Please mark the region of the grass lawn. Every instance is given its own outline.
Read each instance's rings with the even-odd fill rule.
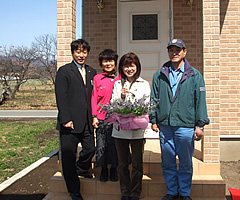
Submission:
[[[17,173],[23,169],[36,161],[42,157],[48,154],[57,148],[59,144],[58,139],[58,134],[55,129],[56,125],[56,120],[54,119],[1,119],[0,124],[0,183]]]

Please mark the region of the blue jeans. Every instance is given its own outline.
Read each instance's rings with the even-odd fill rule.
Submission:
[[[167,194],[174,195],[186,196],[190,196],[191,190],[193,169],[192,164],[192,158],[194,151],[194,128],[181,127],[171,126],[166,126],[160,125],[160,140],[162,163],[163,174],[167,187]],[[179,161],[179,171],[177,168],[176,159],[176,155],[178,155]]]

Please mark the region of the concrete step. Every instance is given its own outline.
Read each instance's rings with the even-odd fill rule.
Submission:
[[[195,150],[195,155],[193,159],[194,170],[193,177],[193,183],[192,187],[191,196],[194,200],[198,200],[202,199],[207,200],[225,200],[225,184],[220,174],[220,163],[203,163],[201,160],[201,154],[199,148]],[[141,196],[141,200],[158,200],[162,198],[166,193],[166,185],[164,179],[162,175],[161,160],[161,154],[159,140],[157,139],[151,139],[146,142],[144,150],[143,161],[144,161],[143,166],[144,172],[142,193]],[[101,168],[95,168],[95,159],[93,159],[92,169],[91,172],[95,178],[91,179],[87,179],[80,176],[80,190],[85,200],[117,200],[121,198],[120,191],[119,181],[115,182],[108,181],[104,183],[99,181],[100,172]],[[60,171],[51,178],[50,183],[50,190],[48,195],[43,200],[71,200],[68,195],[66,187],[65,182]]]
[[[121,199],[120,195],[83,195],[84,200],[119,200]],[[55,193],[51,192],[42,200],[71,200],[71,197],[66,193]],[[193,200],[226,200],[225,196],[224,198],[215,197],[217,198],[205,198],[199,197],[201,198],[193,198]],[[162,197],[140,197],[140,200],[161,200]]]
[[[85,194],[87,195],[82,195],[84,199],[85,200],[117,200],[121,198],[120,195],[89,195]],[[42,200],[72,200],[70,196],[66,193],[57,193],[51,192]]]
[[[146,143],[144,147],[143,162],[143,169],[144,174],[155,174],[160,175],[162,174],[161,161],[161,155],[160,144],[159,139],[146,139]],[[195,142],[195,150],[193,158],[193,174],[196,175],[219,175],[220,173],[220,163],[204,163],[202,160],[201,147],[201,143],[202,142],[199,141]],[[96,168],[95,167],[95,155],[92,160],[92,169]],[[59,161],[59,171],[61,171],[61,161]],[[81,149],[81,146],[79,146],[78,151],[82,150]],[[99,173],[99,170],[97,170],[96,173]],[[178,163],[178,157],[177,159],[177,165]]]
[[[121,198],[121,196],[119,195],[83,195],[84,200],[120,200]],[[42,200],[71,200],[71,198],[68,194],[64,193],[55,193],[51,192]],[[159,200],[162,198],[158,197],[140,197],[140,200]],[[208,198],[204,200],[224,200],[226,199],[220,198]],[[193,200],[202,200],[202,198],[196,198]]]

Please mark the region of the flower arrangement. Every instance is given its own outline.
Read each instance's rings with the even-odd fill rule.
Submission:
[[[107,112],[107,116],[109,116],[109,118],[105,121],[109,123],[110,124],[116,122],[121,130],[132,130],[141,128],[142,129],[146,129],[148,125],[149,121],[149,117],[148,116],[158,104],[158,99],[155,99],[151,101],[146,101],[147,97],[148,96],[143,96],[142,98],[137,100],[133,102],[129,101],[116,101],[112,103],[105,105],[100,105],[102,112],[102,110]]]

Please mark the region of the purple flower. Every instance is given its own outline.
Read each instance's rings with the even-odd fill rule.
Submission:
[[[104,105],[99,105],[103,111],[107,111],[108,114],[111,115],[114,113],[123,114],[123,115],[132,114],[135,116],[137,116],[144,115],[144,114],[152,112],[154,108],[158,105],[159,100],[158,99],[154,99],[151,101],[146,101],[147,97],[148,96],[144,96],[140,99],[135,101],[136,102],[124,101],[116,101],[116,102]]]

